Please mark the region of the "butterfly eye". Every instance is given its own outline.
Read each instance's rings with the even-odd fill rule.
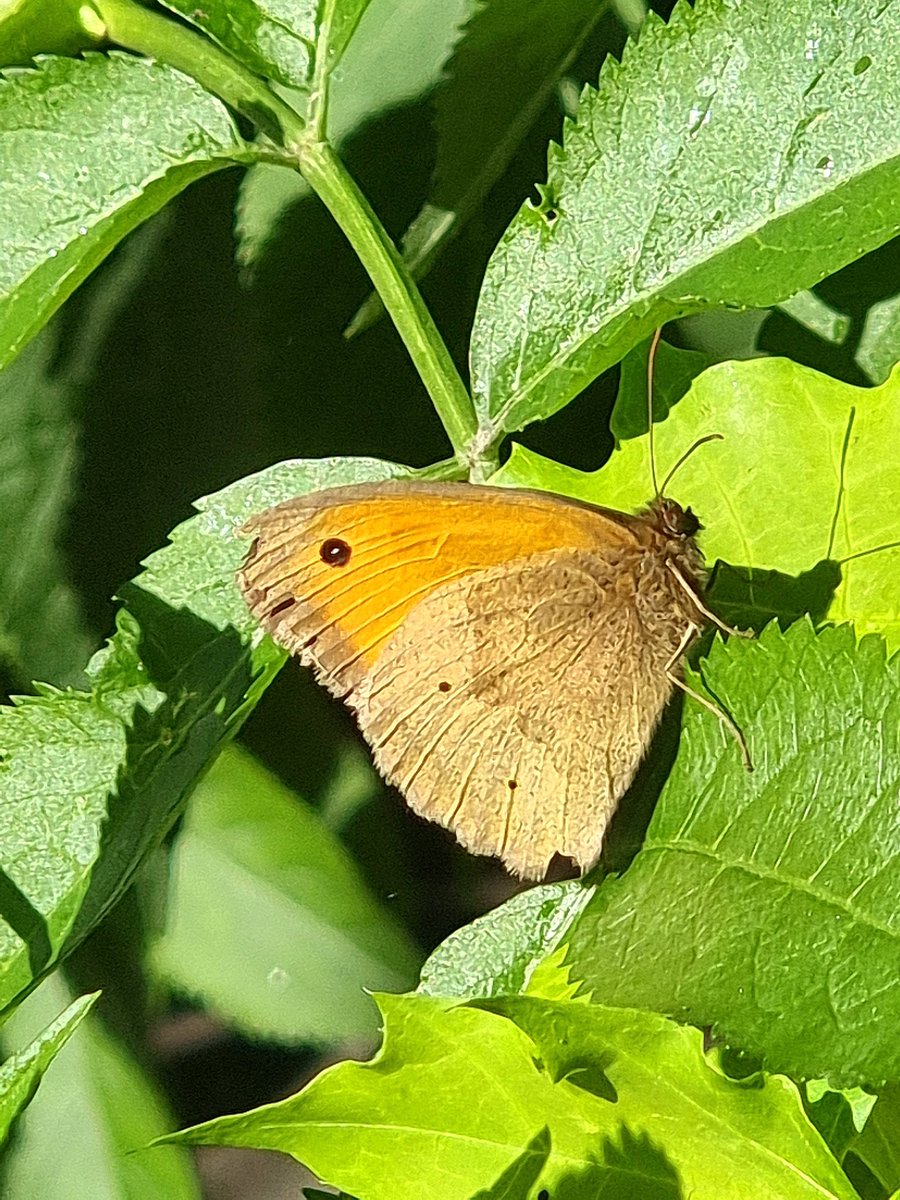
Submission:
[[[691,508],[687,508],[684,512],[680,524],[680,531],[684,536],[692,537],[696,535],[703,527]]]
[[[340,538],[329,538],[323,542],[320,548],[320,556],[323,562],[329,565],[339,567],[346,565],[351,555],[351,546]]]

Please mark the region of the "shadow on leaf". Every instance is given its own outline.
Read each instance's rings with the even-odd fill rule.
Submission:
[[[608,1069],[614,1064],[616,1057],[614,1052],[606,1050],[585,1054],[576,1046],[571,1046],[564,1029],[560,1027],[550,1041],[542,1042],[542,1056],[532,1060],[536,1069],[547,1073],[554,1083],[566,1082],[610,1103],[618,1102],[618,1094],[608,1074]],[[531,1037],[532,1030],[516,1016],[515,1007],[511,1012],[507,1002],[502,996],[495,999],[482,998],[469,1001],[469,1006],[483,1011],[495,1013],[519,1025]]]
[[[833,561],[824,560],[808,571],[796,576],[717,563],[707,593],[710,605],[723,621],[739,629],[752,629],[758,632],[773,620],[783,629],[807,615],[817,624],[824,619],[841,580],[840,566]],[[612,819],[603,847],[601,873],[611,871],[620,873],[626,869],[641,846],[661,790],[667,779],[679,749],[683,696],[673,696],[653,737],[652,752],[644,756],[624,802],[619,805]],[[691,661],[695,663],[704,656],[715,633],[714,627],[710,626],[691,653]]]
[[[525,1149],[501,1175],[491,1187],[480,1190],[472,1196],[470,1200],[519,1200],[532,1194],[531,1190],[536,1185],[544,1171],[549,1157],[551,1146],[551,1138],[549,1128],[544,1126],[527,1145]]]
[[[807,614],[816,624],[824,619],[841,579],[840,565],[824,559],[808,571],[792,576],[776,571],[763,571],[717,563],[707,594],[712,607],[722,619],[738,628],[752,628],[758,632],[774,618],[783,629]]]
[[[95,865],[85,898],[66,945],[67,954],[83,940],[124,894],[148,853],[159,845],[181,813],[196,783],[224,743],[233,736],[247,712],[247,694],[255,681],[249,651],[233,628],[218,629],[185,609],[175,609],[133,583],[123,592],[130,611],[140,624],[139,657],[148,682],[164,693],[162,701],[151,711],[139,705],[131,717],[124,760],[119,770],[116,790],[110,794]]]
[[[46,917],[34,905],[4,870],[0,867],[0,916],[23,941],[27,949],[29,968],[33,976],[41,975],[51,961],[53,953],[50,934]]]
[[[683,1194],[678,1174],[665,1152],[644,1133],[634,1134],[623,1124],[618,1139],[605,1138],[600,1157],[591,1160],[585,1168],[566,1171],[551,1184],[542,1182],[551,1153],[551,1134],[545,1126],[490,1188],[475,1192],[469,1200],[597,1200],[668,1200],[680,1200]]]
[[[615,1055],[609,1054],[597,1056],[595,1060],[586,1060],[582,1062],[575,1059],[565,1062],[563,1071],[553,1081],[564,1080],[601,1099],[615,1104],[618,1100],[618,1095],[605,1069],[614,1062]]]

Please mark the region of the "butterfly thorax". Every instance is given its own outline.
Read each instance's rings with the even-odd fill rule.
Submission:
[[[644,551],[641,561],[643,584],[639,589],[647,600],[658,596],[661,607],[679,623],[704,624],[705,619],[695,600],[701,603],[706,576],[703,556],[694,537],[703,528],[693,511],[666,497],[658,497],[636,514],[634,529]]]

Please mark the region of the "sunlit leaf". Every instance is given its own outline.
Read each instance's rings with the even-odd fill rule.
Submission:
[[[116,53],[106,56],[91,53],[82,59],[51,58],[40,61],[36,69],[8,71],[0,83],[0,229],[5,249],[0,265],[0,366],[7,364],[68,296],[128,232],[198,178],[249,156],[225,107],[190,78],[164,65]]]
[[[675,1198],[681,1194],[744,1198],[747,1178],[759,1198],[854,1197],[855,1193],[806,1117],[792,1083],[776,1077],[751,1088],[726,1079],[703,1061],[700,1033],[648,1014],[526,998],[486,1001],[487,1012],[421,996],[379,997],[386,1022],[381,1053],[369,1064],[343,1063],[323,1073],[295,1097],[239,1116],[221,1118],[173,1136],[178,1143],[256,1146],[282,1150],[305,1162],[323,1180],[370,1200],[388,1200],[419,1194],[438,1200],[523,1196],[509,1191],[510,1176],[537,1182],[553,1197]]]
[[[471,360],[482,446],[557,410],[656,327],[675,317],[721,306],[765,307],[785,300],[894,236],[900,226],[900,116],[892,100],[900,64],[900,9],[877,0],[858,0],[827,10],[816,0],[802,0],[787,7],[773,0],[749,4],[708,0],[693,7],[680,2],[665,25],[651,12],[620,64],[607,60],[596,92],[587,90],[559,148],[551,145],[548,178],[539,204],[526,203],[503,237],[487,269],[473,330]]]

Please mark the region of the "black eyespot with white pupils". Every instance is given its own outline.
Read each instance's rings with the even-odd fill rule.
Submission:
[[[328,538],[320,545],[320,557],[323,562],[331,566],[338,567],[344,566],[349,562],[351,555],[351,548],[349,544],[340,538]]]

